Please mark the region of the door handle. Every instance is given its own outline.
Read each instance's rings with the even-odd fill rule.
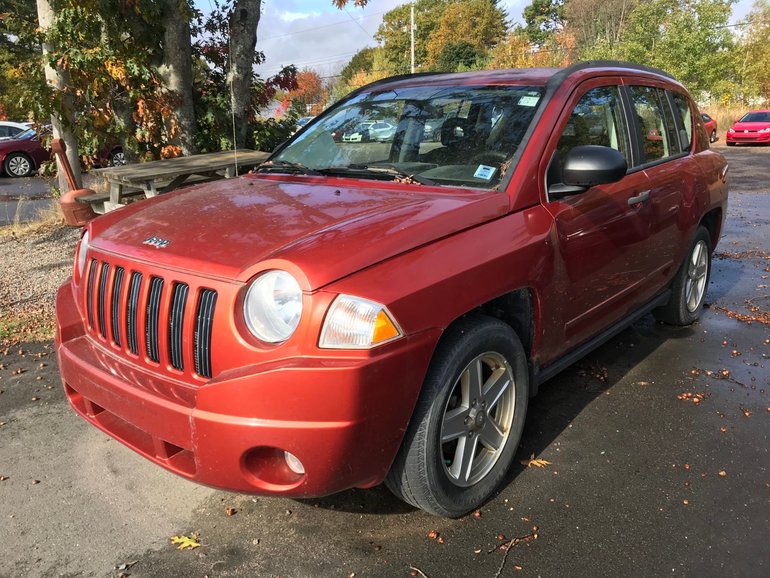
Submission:
[[[649,190],[641,192],[636,196],[630,197],[628,200],[628,205],[631,206],[642,203],[646,202],[650,196],[650,191]]]

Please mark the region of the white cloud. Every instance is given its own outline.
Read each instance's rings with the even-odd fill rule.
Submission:
[[[305,20],[319,16],[319,12],[299,12],[283,11],[278,13],[278,17],[281,21],[288,22],[293,22],[297,20]]]

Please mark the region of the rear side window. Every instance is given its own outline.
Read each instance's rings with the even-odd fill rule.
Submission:
[[[653,162],[663,159],[679,152],[679,145],[671,142],[670,135],[665,122],[665,113],[656,88],[641,86],[630,86],[629,92],[638,121],[640,130],[641,144],[642,164]]]
[[[583,96],[574,108],[557,145],[557,163],[560,175],[567,153],[576,146],[583,145],[597,145],[610,147],[619,151],[625,156],[627,163],[631,165],[631,157],[627,126],[617,86],[607,86],[592,89]]]
[[[673,93],[672,98],[675,108],[674,113],[678,115],[683,128],[680,134],[680,140],[682,143],[683,150],[689,150],[692,148],[693,132],[693,118],[691,109],[686,98],[682,95],[678,93]],[[707,115],[703,115],[704,121]]]

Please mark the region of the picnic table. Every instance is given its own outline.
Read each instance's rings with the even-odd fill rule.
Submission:
[[[109,196],[96,194],[80,197],[78,201],[90,203],[97,213],[103,213],[122,206],[128,198],[142,195],[147,198],[176,189],[192,181],[201,182],[222,178],[230,178],[246,172],[269,157],[269,153],[247,149],[238,149],[234,151],[226,151],[134,164],[99,169],[92,171],[106,178],[110,185]]]

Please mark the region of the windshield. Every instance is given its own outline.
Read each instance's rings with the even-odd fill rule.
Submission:
[[[750,112],[745,115],[741,118],[739,122],[770,122],[770,111],[760,111],[758,112]]]
[[[17,134],[14,138],[19,139],[25,139],[33,137],[36,133],[33,129],[27,129],[22,132]]]
[[[357,178],[373,178],[438,185],[492,188],[498,183],[504,171],[504,165],[519,147],[542,96],[543,87],[505,86],[423,86],[393,89],[382,88],[357,95],[324,115],[258,170],[265,172],[299,172]]]

